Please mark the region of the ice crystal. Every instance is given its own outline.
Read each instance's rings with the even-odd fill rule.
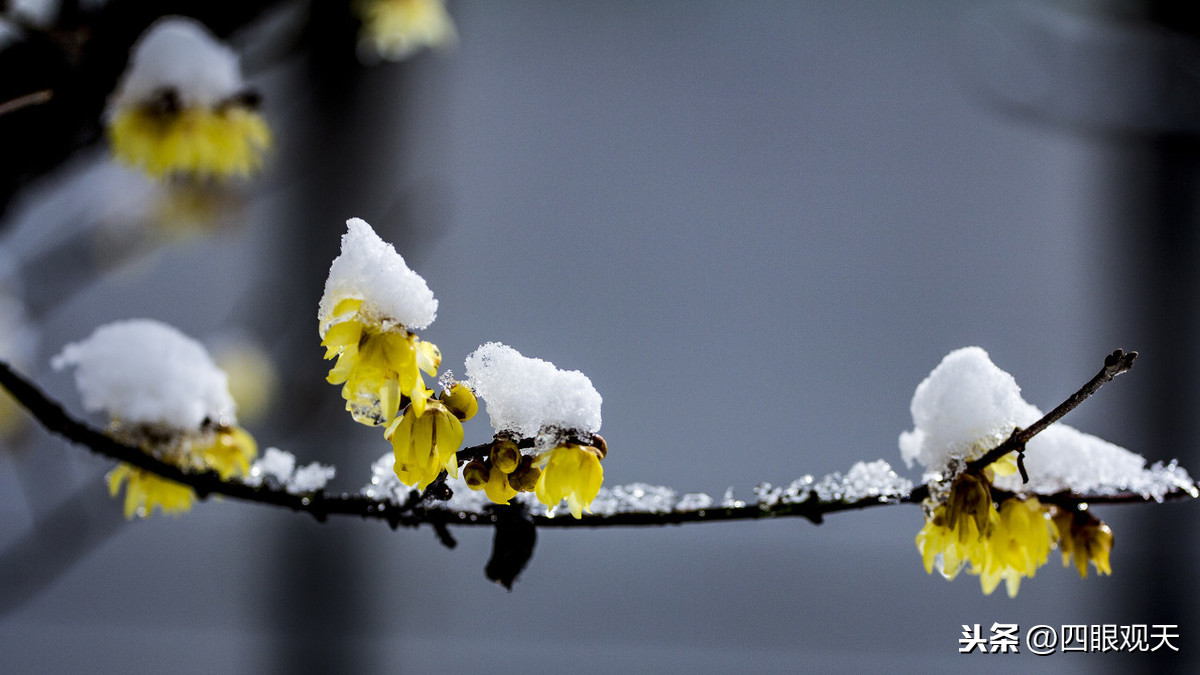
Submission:
[[[668,513],[674,510],[677,501],[676,492],[668,487],[651,485],[644,483],[627,484],[601,489],[591,504],[592,514],[604,516],[633,512],[652,513]]]
[[[679,512],[698,511],[704,510],[712,507],[715,501],[711,496],[705,493],[688,493],[683,495],[675,505],[674,510]]]
[[[296,461],[294,456],[289,452],[283,451],[275,447],[267,447],[260,458],[256,460],[243,480],[247,484],[255,487],[272,481],[279,486],[286,485],[294,471]]]

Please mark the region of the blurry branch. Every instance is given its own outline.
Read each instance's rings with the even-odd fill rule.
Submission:
[[[30,106],[42,104],[49,102],[53,97],[53,92],[48,89],[45,89],[11,99],[0,104],[0,116],[8,114],[24,108]]]
[[[294,493],[269,485],[251,486],[239,481],[223,481],[216,472],[192,472],[163,461],[134,446],[123,444],[68,414],[62,406],[0,360],[0,383],[48,430],[106,456],[191,487],[201,500],[213,494],[306,512],[323,522],[329,515],[350,515],[383,520],[393,527],[430,524],[446,546],[454,546],[447,525],[496,525],[511,517],[511,508],[491,507],[481,513],[455,511],[440,505],[451,496],[443,477],[429,485],[423,493],[413,490],[403,502],[378,501],[360,494]],[[682,511],[627,511],[606,515],[585,515],[582,519],[529,515],[529,522],[540,527],[642,526],[791,517],[802,517],[819,524],[825,514],[899,503],[919,503],[928,496],[928,488],[922,484],[906,495],[872,496],[851,500],[823,500],[814,493],[803,501],[768,504],[735,502]],[[1005,442],[966,467],[977,471],[1009,451],[1022,450],[1026,442],[1076,406],[1117,375],[1129,369],[1137,353],[1118,350],[1109,355],[1101,372],[1063,403],[1027,429],[1015,431]],[[1106,503],[1148,503],[1154,499],[1132,492],[1097,495],[1065,492],[1038,496],[1044,502],[1064,505]],[[1165,495],[1166,500],[1192,496],[1180,488]],[[468,455],[480,449],[474,447],[460,451]]]

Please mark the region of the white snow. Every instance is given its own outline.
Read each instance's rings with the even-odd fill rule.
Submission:
[[[369,320],[377,321],[388,329],[398,324],[412,331],[425,328],[435,321],[438,303],[423,278],[408,267],[403,257],[389,244],[383,241],[366,222],[358,218],[352,218],[347,221],[347,231],[341,239],[341,253],[332,263],[318,310],[322,338],[334,320],[333,311],[339,302],[348,298],[364,300],[359,313]]]
[[[974,458],[1006,439],[1014,427],[1028,425],[1041,416],[1036,408],[1024,401],[1013,377],[993,364],[984,350],[978,347],[967,347],[950,353],[917,388],[910,406],[915,429],[901,433],[899,441],[901,455],[910,468],[915,461],[932,472],[942,469],[954,458]]]
[[[296,460],[293,454],[271,446],[265,450],[263,455],[253,463],[243,482],[253,487],[261,486],[268,478],[291,494],[298,495],[315,492],[324,489],[329,481],[336,477],[336,467],[315,462],[296,469]]]
[[[105,412],[112,418],[124,423],[162,425],[182,430],[197,430],[207,418],[218,424],[232,424],[236,422],[234,401],[228,392],[226,373],[218,369],[202,345],[169,325],[151,319],[135,319],[115,322],[101,326],[87,339],[67,345],[51,362],[56,371],[75,366],[75,380],[85,408],[90,412]]]
[[[110,104],[110,112],[118,108],[151,100],[165,89],[174,89],[184,107],[210,107],[240,92],[243,86],[237,53],[216,39],[205,26],[193,19],[170,15],[158,20],[145,31],[133,47],[129,65]]]
[[[288,493],[299,494],[314,492],[324,489],[329,481],[335,477],[336,471],[335,467],[321,464],[317,462],[312,462],[306,466],[296,469],[286,487]]]
[[[267,447],[262,456],[253,463],[244,479],[245,484],[257,487],[263,483],[266,478],[272,478],[281,485],[286,485],[290,479],[295,469],[296,460],[293,454],[274,447]]]
[[[1195,486],[1185,470],[1173,463],[1164,467],[1160,462],[1147,469],[1145,457],[1104,440],[1057,422],[1034,437],[1027,445],[1024,462],[1031,480],[1024,485],[1019,474],[997,477],[993,483],[998,487],[1012,491],[1025,491],[1047,494],[1068,490],[1086,495],[1106,495],[1121,492],[1131,492],[1161,501],[1166,494],[1179,489],[1194,494]]]
[[[601,425],[601,397],[584,374],[578,371],[561,371],[551,363],[540,359],[524,357],[514,349],[498,342],[490,342],[477,349],[466,358],[466,381],[477,396],[484,400],[494,431],[510,431],[522,437],[536,437],[540,430],[554,427],[586,433],[597,432]]]
[[[994,365],[982,348],[970,347],[954,351],[918,386],[911,405],[915,429],[900,434],[900,451],[909,466],[916,460],[931,473],[941,472],[953,458],[973,459],[1004,441],[1015,426],[1026,427],[1044,416],[1039,409],[1023,400],[1013,377]],[[1031,481],[1023,484],[1019,474],[997,477],[994,484],[1002,489],[1047,494],[1068,490],[1085,495],[1105,495],[1128,491],[1159,500],[1176,489],[1194,493],[1196,488],[1185,470],[1174,464],[1147,467],[1143,456],[1058,422],[1028,441],[1023,459]]]

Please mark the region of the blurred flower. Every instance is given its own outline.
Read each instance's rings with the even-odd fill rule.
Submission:
[[[131,519],[135,514],[141,517],[148,517],[156,507],[165,514],[176,515],[189,511],[194,500],[194,495],[191,488],[122,462],[105,476],[111,496],[116,497],[123,484],[127,482],[124,506],[125,519]]]
[[[444,0],[359,0],[355,6],[362,22],[359,40],[359,53],[367,59],[380,58],[395,61],[403,60],[424,47],[451,47],[457,40],[454,24],[446,10]]]
[[[216,471],[223,481],[247,473],[258,448],[252,436],[238,425],[226,374],[217,367],[202,345],[165,323],[144,319],[111,322],[96,329],[90,337],[68,345],[51,361],[54,369],[75,368],[75,379],[86,409],[109,415],[108,435],[188,472]],[[123,463],[107,475],[110,492],[115,496],[124,484],[126,488],[125,514],[146,517],[159,507],[164,513],[179,513],[189,509],[193,500],[191,488]]]
[[[278,377],[275,366],[270,356],[257,341],[242,337],[219,340],[214,349],[214,359],[218,367],[227,374],[229,391],[237,405],[239,419],[245,422],[251,422],[258,419],[268,411],[273,401],[278,381]]]
[[[130,64],[107,109],[107,130],[114,157],[156,178],[176,176],[192,179],[221,179],[250,175],[262,167],[264,152],[271,146],[271,131],[256,110],[259,98],[243,84],[237,55],[194,20],[181,17],[165,17],[148,28],[133,49]]]

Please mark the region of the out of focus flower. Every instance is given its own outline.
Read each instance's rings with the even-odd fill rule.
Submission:
[[[193,19],[166,16],[147,29],[133,49],[129,65],[107,111],[107,132],[114,157],[156,178],[222,179],[249,176],[262,166],[264,153],[272,144],[269,128],[257,111],[258,97],[243,84],[237,55]]]
[[[367,60],[378,58],[394,61],[405,59],[424,47],[443,48],[453,46],[457,38],[454,24],[446,9],[443,0],[360,0],[354,4],[362,23],[359,39],[360,54]]]
[[[57,369],[75,367],[75,379],[86,409],[109,415],[108,434],[186,471],[215,471],[224,480],[247,473],[258,448],[253,438],[237,424],[225,376],[201,345],[172,327],[153,320],[139,319],[106,324],[82,341],[67,345],[51,364]],[[168,514],[188,511],[194,499],[190,488],[126,464],[121,464],[108,475],[109,490],[115,496],[122,486],[126,487],[125,516],[147,516],[157,508]]]

